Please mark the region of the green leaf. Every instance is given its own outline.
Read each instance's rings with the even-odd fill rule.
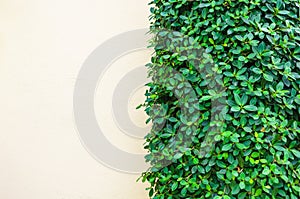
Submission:
[[[298,151],[294,149],[292,149],[291,152],[298,158],[300,158],[300,151]]]
[[[253,68],[252,71],[257,74],[262,74],[262,73],[261,69],[257,68]]]
[[[174,159],[179,159],[184,155],[182,153],[178,153],[174,155]]]
[[[227,144],[222,147],[222,151],[228,151],[232,148],[232,144]]]
[[[184,61],[187,60],[187,57],[185,56],[181,56],[177,59],[180,61]]]
[[[203,101],[205,101],[210,100],[212,97],[213,96],[204,96],[200,98],[201,103]]]
[[[171,190],[173,191],[177,189],[178,187],[178,182],[174,182],[172,185]]]
[[[245,62],[244,61],[247,59],[243,56],[239,56],[238,60],[239,58],[239,61]]]
[[[263,169],[262,174],[266,175],[266,176],[270,174],[270,170],[268,166],[267,166]]]
[[[201,8],[209,7],[211,4],[209,3],[200,3],[198,7]]]
[[[284,86],[283,82],[279,82],[276,86],[276,90],[279,91],[281,91],[284,87]]]
[[[286,10],[280,10],[278,13],[282,15],[288,15],[290,12]]]
[[[245,108],[244,109],[248,111],[257,111],[257,107],[253,105],[247,105],[243,107]]]
[[[232,187],[230,188],[232,188],[232,192],[230,192],[234,195],[238,194],[240,191],[240,186],[236,184]]]
[[[221,134],[225,137],[230,137],[232,134],[232,132],[230,131],[226,131]]]
[[[252,132],[252,129],[249,127],[244,127],[243,130],[244,128],[245,132]]]
[[[234,94],[234,97],[235,101],[238,105],[242,105],[242,101],[240,97],[238,96],[240,95]]]
[[[265,80],[272,82],[273,80],[273,76],[265,73],[264,72],[263,76]]]
[[[236,112],[240,111],[240,107],[238,106],[235,106],[231,107],[231,109],[232,112]]]
[[[247,193],[248,192],[242,192],[244,193],[240,193],[238,196],[238,199],[244,199],[246,197]]]
[[[225,163],[221,161],[218,161],[216,162],[218,166],[222,168],[226,168],[226,164]]]
[[[239,185],[240,189],[244,189],[245,187],[245,183],[243,181],[239,183]]]

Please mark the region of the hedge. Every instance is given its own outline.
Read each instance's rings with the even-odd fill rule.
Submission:
[[[153,125],[151,132],[145,137],[145,148],[148,152],[145,160],[151,164],[151,168],[142,174],[143,181],[149,183],[149,197],[155,199],[203,198],[224,199],[236,198],[267,199],[296,199],[300,198],[300,79],[300,0],[214,0],[191,1],[183,0],[153,0],[149,3],[151,13],[150,17],[151,31],[154,35],[150,45],[155,51],[150,62],[147,66],[152,81],[148,85],[144,107]]]

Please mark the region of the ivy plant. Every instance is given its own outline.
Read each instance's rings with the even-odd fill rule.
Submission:
[[[142,180],[149,183],[149,197],[153,199],[178,199],[182,198],[193,199],[197,198],[228,199],[300,199],[300,37],[300,0],[153,0],[149,3],[150,11],[151,31],[155,36],[150,43],[155,52],[147,67],[152,81],[147,84],[146,100],[143,106],[153,125],[151,132],[145,137],[145,149],[149,150],[145,158],[152,167],[142,174]]]

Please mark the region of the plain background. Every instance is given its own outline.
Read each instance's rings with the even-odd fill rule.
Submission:
[[[100,44],[113,36],[123,32],[149,26],[148,18],[149,12],[148,2],[139,0],[116,0],[112,1],[96,0],[0,0],[0,7],[0,122],[0,198],[11,199],[126,199],[147,199],[146,185],[135,182],[138,176],[116,172],[103,166],[89,155],[81,144],[74,123],[72,101],[74,85],[79,71],[82,64],[89,54]],[[115,141],[121,145],[125,143],[119,140]],[[128,145],[135,143],[140,142],[128,141]],[[134,112],[131,117],[139,117]]]

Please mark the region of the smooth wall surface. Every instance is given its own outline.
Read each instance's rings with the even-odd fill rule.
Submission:
[[[146,1],[134,0],[117,0],[111,1],[94,0],[0,0],[0,122],[0,198],[7,199],[126,199],[147,199],[146,185],[135,181],[139,175],[120,173],[103,166],[93,158],[89,154],[81,144],[74,124],[72,99],[74,86],[76,78],[82,64],[89,54],[100,44],[113,36],[126,31],[148,27],[149,8]],[[140,151],[139,142],[129,140],[124,144],[122,137],[111,136],[122,148],[128,146],[128,150]],[[143,62],[147,62],[147,55],[144,54],[141,58]],[[132,117],[141,118],[139,114],[133,112]],[[108,124],[105,128],[114,129]],[[109,90],[110,86],[102,88]]]

